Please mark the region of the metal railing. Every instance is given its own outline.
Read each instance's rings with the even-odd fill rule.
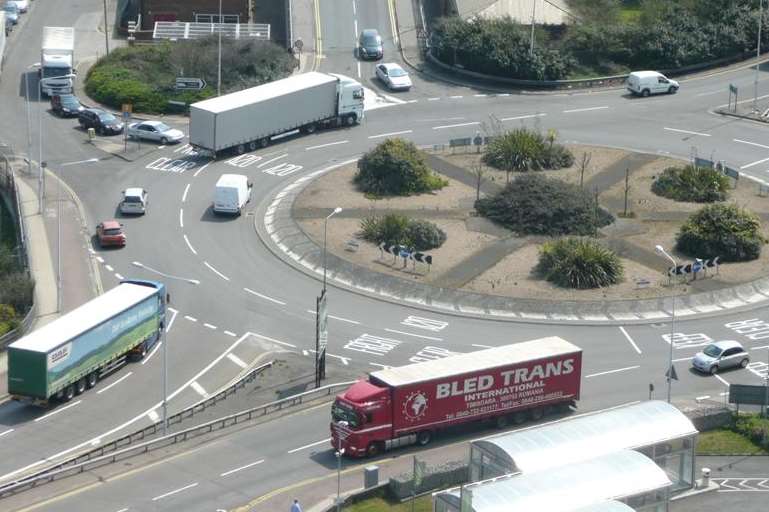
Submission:
[[[5,498],[56,480],[84,472],[191,439],[201,435],[224,429],[302,404],[330,395],[339,389],[347,387],[356,381],[350,381],[329,385],[294,395],[250,409],[212,420],[190,428],[131,446],[137,440],[141,440],[150,427],[129,435],[56,464],[15,481],[0,485],[0,499]]]

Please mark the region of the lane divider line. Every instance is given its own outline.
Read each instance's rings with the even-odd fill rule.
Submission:
[[[204,261],[204,265],[206,266],[212,271],[216,274],[223,279],[230,282],[230,278],[226,276],[220,272],[206,261]]]
[[[220,477],[224,477],[239,471],[251,468],[264,462],[264,458],[255,462],[224,472],[220,474]]]
[[[41,421],[69,409],[81,403],[83,400],[78,400],[70,404],[40,417],[37,418],[33,421],[36,422]]]
[[[616,373],[640,368],[640,365],[636,365],[634,366],[626,367],[597,373],[586,375],[585,376],[586,379],[598,376]]]
[[[286,305],[286,303],[284,302],[270,297],[259,293],[249,288],[243,288],[246,292],[261,298],[275,303],[281,305]]]
[[[180,488],[158,496],[152,498],[152,501],[157,501],[173,495],[195,487],[199,485],[197,482]]]
[[[132,375],[133,371],[129,371],[129,372],[122,376],[114,382],[105,387],[102,388],[97,391],[97,394],[101,394],[101,393],[105,392],[114,386],[118,384],[127,378]]]
[[[632,346],[639,355],[643,353],[634,341],[627,332],[623,326],[618,327],[622,333]]]

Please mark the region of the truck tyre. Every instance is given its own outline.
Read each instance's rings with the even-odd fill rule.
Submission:
[[[245,145],[243,144],[239,144],[236,149],[237,153],[239,154],[243,154],[245,151]]]
[[[86,382],[88,389],[92,388],[96,385],[98,376],[96,371],[94,371],[87,376],[87,380]]]
[[[270,138],[266,137],[259,140],[259,144],[261,148],[266,148],[269,144],[269,139]]]
[[[252,141],[248,144],[250,152],[251,151],[255,151],[257,149],[257,145],[256,141]]]
[[[641,96],[644,97],[648,97],[650,94],[650,90],[648,89],[643,89],[641,93]]]
[[[348,115],[345,119],[345,124],[348,126],[353,126],[356,122],[357,118],[355,114],[350,114],[352,115]]]
[[[379,442],[370,442],[366,450],[366,457],[375,457],[383,453],[384,449],[383,445]]]
[[[495,421],[495,425],[497,429],[503,429],[507,427],[509,423],[509,417],[505,415],[501,415],[503,416],[498,416]]]
[[[543,418],[544,416],[544,408],[540,407],[537,407],[531,410],[531,416],[533,420],[537,421]]]
[[[75,390],[78,395],[82,394],[86,389],[86,378],[82,378],[77,381]]]
[[[63,402],[67,402],[71,400],[75,395],[75,390],[73,385],[68,385],[63,391],[62,400]]]
[[[305,133],[310,134],[315,133],[317,126],[313,123],[310,124],[305,126]]]
[[[517,412],[513,415],[513,420],[516,425],[518,425],[522,424],[527,420],[527,416],[525,412],[521,411]]]
[[[428,430],[418,432],[416,440],[418,445],[424,446],[430,443],[432,439],[432,432]]]

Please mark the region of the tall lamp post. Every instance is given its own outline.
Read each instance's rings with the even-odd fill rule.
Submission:
[[[327,278],[327,228],[328,220],[333,216],[341,212],[343,208],[337,207],[324,219],[324,227],[323,250],[323,294],[325,295],[326,290]]]
[[[218,60],[217,83],[217,96],[221,96],[221,66],[222,46],[221,48],[222,40],[222,0],[219,0],[219,4],[218,27]]]
[[[108,21],[107,8],[107,0],[103,0],[103,4],[105,32],[105,44],[106,54],[109,55],[109,36],[110,30]]]
[[[673,365],[673,352],[674,332],[676,295],[675,291],[672,297],[672,310],[671,325],[669,345],[669,357],[667,375],[667,402],[671,403],[671,392],[673,372],[674,372]],[[655,248],[656,252],[671,262],[675,269],[677,266],[677,261],[669,254],[665,250],[661,245],[656,245]]]
[[[39,67],[41,63],[33,63],[27,67],[24,74],[24,78],[26,98],[27,130],[27,154],[28,172],[31,177],[32,171],[32,167],[31,156],[32,146],[30,120],[30,95],[28,75],[30,70]],[[42,216],[43,210],[43,173],[42,168],[39,168],[38,179],[38,211]],[[42,146],[41,129],[41,86],[39,83],[37,90],[38,95],[37,99],[39,104],[38,107],[38,135],[40,142],[40,149]],[[40,153],[42,152],[41,148]]]
[[[758,110],[758,104],[757,106],[758,96],[759,69],[760,65],[759,62],[760,58],[761,48],[762,19],[763,15],[763,0],[759,0],[758,24],[757,39],[757,51],[756,58],[757,60],[755,68],[754,85],[754,94],[753,109],[756,113]]]
[[[349,423],[345,420],[337,422],[337,450],[335,453],[338,462],[337,467],[337,487],[336,508],[337,512],[341,511],[342,500],[341,499],[341,471],[342,455],[344,454],[344,450],[342,447],[342,431],[347,429]]]

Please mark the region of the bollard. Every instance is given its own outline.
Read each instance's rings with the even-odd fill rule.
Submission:
[[[89,141],[93,141],[95,137],[95,132],[94,128],[88,128],[87,132]]]
[[[364,467],[364,488],[368,489],[375,486],[379,484],[379,467],[375,465]]]
[[[708,468],[702,468],[701,472],[702,476],[701,483],[701,488],[708,488],[710,483],[710,476],[711,470]]]

